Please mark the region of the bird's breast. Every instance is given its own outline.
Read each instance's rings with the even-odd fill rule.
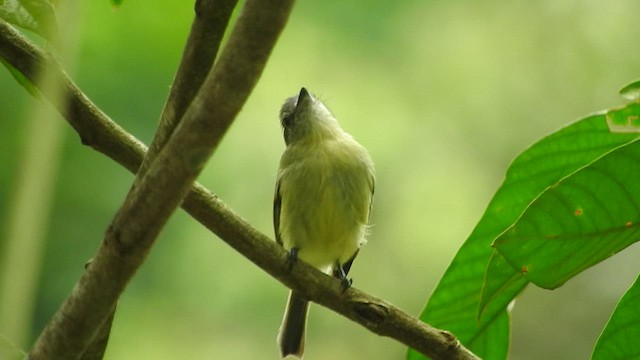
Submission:
[[[281,237],[286,248],[298,247],[300,258],[316,266],[331,265],[337,261],[344,262],[350,258],[362,242],[366,228],[371,197],[369,165],[362,160],[359,153],[333,146],[328,148],[318,147],[312,152],[308,152],[290,162],[281,172],[280,189],[282,200],[280,219]]]

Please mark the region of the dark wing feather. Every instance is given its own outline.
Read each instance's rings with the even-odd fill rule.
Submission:
[[[283,243],[280,236],[279,227],[281,208],[280,180],[279,178],[276,183],[274,198],[273,209],[273,219],[276,241],[278,244],[283,245]]]

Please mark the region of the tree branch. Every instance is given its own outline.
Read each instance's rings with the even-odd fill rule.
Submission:
[[[179,67],[175,76],[156,131],[153,139],[136,174],[132,187],[138,186],[153,161],[167,142],[203,83],[213,64],[233,10],[237,4],[237,0],[197,0],[194,9],[195,17],[183,53]],[[92,341],[80,360],[102,359],[108,339],[116,308],[115,306],[101,327],[96,337]]]
[[[158,128],[150,145],[147,153],[136,177],[135,185],[141,180],[151,163],[166,143],[178,124],[203,83],[213,64],[233,10],[237,4],[237,0],[197,0],[195,4],[195,17],[183,53],[182,58],[161,116]]]
[[[153,162],[139,184],[131,189],[122,206],[109,226],[96,255],[68,297],[41,334],[30,353],[30,359],[74,359],[82,354],[115,305],[117,300],[128,282],[145,259],[158,234],[170,216],[187,194],[193,182],[240,110],[260,76],[273,47],[287,20],[293,4],[292,0],[273,0],[269,1],[251,0],[246,3],[219,61],[207,77],[196,97],[189,106],[182,122]]]
[[[310,300],[329,308],[358,323],[375,333],[393,338],[434,359],[478,359],[465,348],[449,333],[433,328],[383,301],[352,288],[343,293],[339,281],[325,275],[301,261],[290,271],[286,261],[287,253],[267,237],[252,227],[230,209],[214,195],[196,182],[181,206],[192,216],[243,255],[274,277]],[[53,61],[28,42],[4,22],[0,22],[0,55],[31,79],[35,73],[34,69],[49,64],[63,79],[63,93],[68,105],[57,108],[80,135],[83,142],[113,159],[134,173],[140,165],[145,151],[141,143],[114,123],[83,94]],[[128,270],[117,266],[117,272]],[[120,273],[107,275],[121,277]]]

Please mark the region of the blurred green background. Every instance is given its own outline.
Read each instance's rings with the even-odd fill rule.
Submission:
[[[258,86],[199,180],[261,231],[272,236],[271,204],[277,164],[284,146],[277,116],[282,101],[305,86],[322,98],[349,132],[368,148],[378,168],[371,238],[353,267],[354,286],[418,315],[446,267],[481,215],[512,158],[541,137],[585,114],[624,103],[616,90],[640,76],[637,40],[640,36],[638,1],[385,1],[299,1]],[[27,349],[76,282],[129,188],[133,176],[108,159],[81,144],[78,137],[51,108],[30,97],[3,69],[0,74],[0,270],[5,284],[29,284],[29,270],[6,272],[8,262],[19,257],[7,254],[8,239],[42,235],[44,243],[13,266],[36,269],[32,301],[15,305],[0,304],[7,313],[23,311],[32,321],[23,344],[11,324],[0,322],[0,334]],[[106,359],[278,359],[275,341],[288,291],[179,210],[171,219],[146,262],[124,293],[114,322]],[[61,25],[69,55],[62,62],[79,85],[110,117],[147,144],[151,139],[192,20],[192,2],[127,1],[117,10],[106,1],[62,1],[59,6]],[[513,314],[511,359],[586,359],[617,300],[636,276],[640,249],[635,245],[552,292],[529,287],[517,301]],[[319,306],[312,306],[305,359],[402,359],[406,350],[396,342],[379,337]],[[30,178],[36,191],[24,218],[16,209],[20,192]]]

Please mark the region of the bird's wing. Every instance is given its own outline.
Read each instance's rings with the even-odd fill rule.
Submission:
[[[275,190],[273,206],[273,219],[276,242],[282,246],[283,244],[280,234],[279,230],[280,224],[281,202],[280,185],[280,179],[278,179],[276,183]]]
[[[375,190],[375,176],[372,174],[370,174],[369,177],[369,187],[370,185],[371,196],[369,202],[369,210],[367,220],[368,223],[369,221],[371,216],[373,201]]]

